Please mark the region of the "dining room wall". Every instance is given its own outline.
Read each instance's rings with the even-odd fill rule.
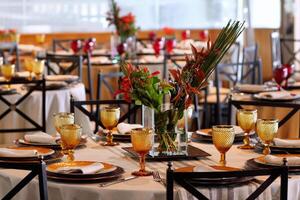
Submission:
[[[255,40],[259,47],[258,52],[259,56],[262,60],[263,73],[263,77],[264,81],[272,79],[271,55],[271,51],[270,34],[275,29],[264,29],[260,28],[258,29],[254,29],[255,36]],[[101,44],[103,48],[109,48],[110,37],[112,33],[108,32],[102,32],[80,33],[70,33],[53,33],[45,34],[46,36],[45,42],[43,46],[51,50],[52,39],[66,39],[87,38],[93,37],[97,39],[97,43]],[[25,44],[30,44],[39,45],[35,39],[37,34],[22,34],[20,39],[20,43]],[[214,41],[221,29],[208,29],[210,40]],[[191,30],[191,38],[195,39],[199,39],[199,33],[201,30]],[[137,36],[140,38],[147,38],[150,31],[140,31]],[[155,32],[158,37],[165,35],[162,30],[157,30],[153,32]],[[182,30],[176,30],[175,32],[176,38],[180,39]]]

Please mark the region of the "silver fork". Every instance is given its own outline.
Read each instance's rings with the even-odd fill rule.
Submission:
[[[161,177],[158,171],[153,171],[152,175],[155,182],[159,182],[160,183],[165,187],[166,187],[166,181],[163,179]]]

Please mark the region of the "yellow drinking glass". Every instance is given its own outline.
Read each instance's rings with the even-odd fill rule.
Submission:
[[[37,34],[35,37],[36,42],[41,45],[43,45],[45,43],[46,35],[44,34]]]
[[[230,149],[233,144],[235,136],[234,127],[231,125],[217,125],[212,127],[212,137],[213,143],[217,149],[220,153],[221,154],[219,163],[220,163],[221,166],[225,166],[226,164],[226,159],[225,155],[228,150]]]
[[[132,172],[133,175],[138,176],[147,176],[152,175],[152,172],[150,171],[146,171],[145,166],[145,157],[149,152],[152,148],[154,141],[154,137],[152,129],[144,128],[139,128],[137,129],[133,129],[131,132],[131,141],[133,148],[134,151],[138,153],[140,157],[140,162],[139,160],[140,167],[139,171],[136,171]]]
[[[26,58],[24,61],[24,64],[25,70],[29,72],[29,80],[33,79],[32,78],[33,66],[35,63],[34,59],[30,58]]]
[[[9,82],[12,78],[14,76],[15,70],[15,65],[13,64],[5,64],[1,66],[1,72],[7,82]],[[8,88],[10,88],[10,84],[8,84]]]
[[[74,113],[62,112],[58,112],[60,113],[57,113],[53,115],[54,119],[54,125],[57,132],[60,133],[60,127],[67,124],[74,124],[75,120],[74,115]]]
[[[117,126],[120,116],[120,109],[119,107],[115,107],[105,106],[107,107],[103,107],[100,111],[100,118],[103,125],[108,131],[106,138],[106,143],[104,143],[101,145],[108,146],[114,146],[119,144],[115,142],[113,142],[112,129]]]
[[[44,60],[38,61],[40,60],[35,60],[33,66],[32,70],[34,74],[38,77],[40,77],[44,70],[45,62]]]
[[[271,153],[270,147],[269,147],[271,143],[276,135],[278,130],[278,125],[279,121],[276,119],[258,119],[257,124],[257,133],[259,137],[262,141],[264,146],[263,153],[265,155],[267,155]]]
[[[244,134],[244,141],[243,139],[244,145],[238,147],[238,148],[243,149],[253,149],[254,147],[254,146],[250,144],[250,135],[249,137],[250,132],[254,130],[257,119],[257,110],[255,109],[239,109],[237,112],[237,117],[238,125],[242,128],[245,133]]]
[[[67,160],[70,162],[74,160],[74,150],[78,145],[80,142],[82,133],[82,129],[79,125],[75,124],[68,124],[61,126],[60,131],[61,129],[60,135],[61,133],[61,143],[64,147],[66,152],[67,152]]]
[[[75,120],[74,117],[74,113],[61,112],[53,115],[54,119],[54,125],[57,132],[61,135],[61,127],[64,125],[74,124]],[[67,151],[66,151],[63,143],[61,143],[62,152],[65,154],[67,154]]]

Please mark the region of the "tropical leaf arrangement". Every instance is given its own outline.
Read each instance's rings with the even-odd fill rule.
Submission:
[[[170,69],[169,71],[172,77],[171,81],[167,82],[158,78],[159,72],[150,73],[148,69],[145,67],[132,66],[132,65],[121,60],[121,70],[124,74],[124,77],[121,81],[121,89],[116,92],[118,94],[124,94],[125,99],[129,101],[133,100],[138,104],[142,104],[150,107],[158,111],[160,110],[160,107],[163,102],[163,96],[168,93],[171,94],[171,101],[177,109],[181,112],[191,104],[193,95],[199,94],[201,89],[206,86],[209,77],[223,57],[244,29],[244,23],[237,21],[232,22],[230,20],[227,25],[223,28],[214,43],[207,41],[207,48],[203,48],[200,50],[197,49],[191,44],[192,51],[192,55],[186,57],[186,65],[181,69]]]
[[[176,137],[175,128],[178,120],[182,118],[184,113],[184,110],[192,104],[192,100],[194,96],[200,94],[201,89],[207,85],[207,81],[210,76],[227,51],[240,35],[244,29],[244,22],[234,21],[233,22],[229,21],[227,25],[222,29],[217,38],[212,44],[209,40],[207,43],[207,48],[202,48],[200,51],[191,44],[192,55],[186,55],[186,63],[182,69],[169,69],[172,78],[168,83],[164,80],[160,80],[158,76],[159,72],[150,73],[147,67],[132,66],[131,64],[121,61],[121,70],[124,74],[124,78],[120,82],[120,90],[116,91],[116,94],[122,94],[127,101],[135,101],[136,104],[142,104],[155,110],[155,131],[158,136],[160,143],[159,147],[160,152],[165,150],[175,152],[176,150],[176,145],[174,141]],[[173,110],[162,111],[164,96],[170,93]]]
[[[138,30],[138,29],[135,25],[135,16],[130,13],[127,14],[123,16],[120,16],[120,8],[114,0],[111,0],[111,8],[109,12],[108,11],[106,19],[109,23],[109,26],[114,25],[117,33],[120,37],[122,42],[123,42],[129,37],[135,35],[135,34]]]

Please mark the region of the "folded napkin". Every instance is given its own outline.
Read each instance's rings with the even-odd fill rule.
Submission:
[[[256,91],[260,92],[264,91],[268,88],[267,87],[266,85],[262,85],[248,84],[238,84],[234,87],[238,90],[246,92],[258,92]]]
[[[292,97],[292,96],[289,92],[285,91],[277,91],[273,92],[268,92],[260,93],[260,96],[269,97],[267,98],[276,99],[282,99]]]
[[[275,146],[286,147],[296,147],[300,148],[300,140],[291,140],[276,138],[275,137],[273,141],[275,145]]]
[[[35,150],[21,150],[6,148],[0,148],[0,156],[3,157],[32,157],[37,156],[37,151]]]
[[[131,124],[123,123],[124,122],[120,123],[117,125],[118,132],[121,134],[124,134],[129,133],[132,129],[139,128],[143,128],[143,126],[139,124]]]
[[[51,144],[57,144],[56,142],[56,138],[51,136],[51,135],[48,134],[43,132],[39,132],[31,134],[26,134],[24,137],[25,141],[34,143]]]
[[[283,163],[283,157],[279,157],[271,155],[266,155],[264,159],[266,163],[277,165],[282,165]],[[287,158],[286,156],[288,166],[299,166],[300,164],[300,157],[292,157],[288,156]]]
[[[57,170],[55,171],[58,173],[74,173],[89,174],[93,174],[99,171],[104,168],[104,165],[100,163],[93,163],[93,164],[85,166],[68,166],[60,168]]]

